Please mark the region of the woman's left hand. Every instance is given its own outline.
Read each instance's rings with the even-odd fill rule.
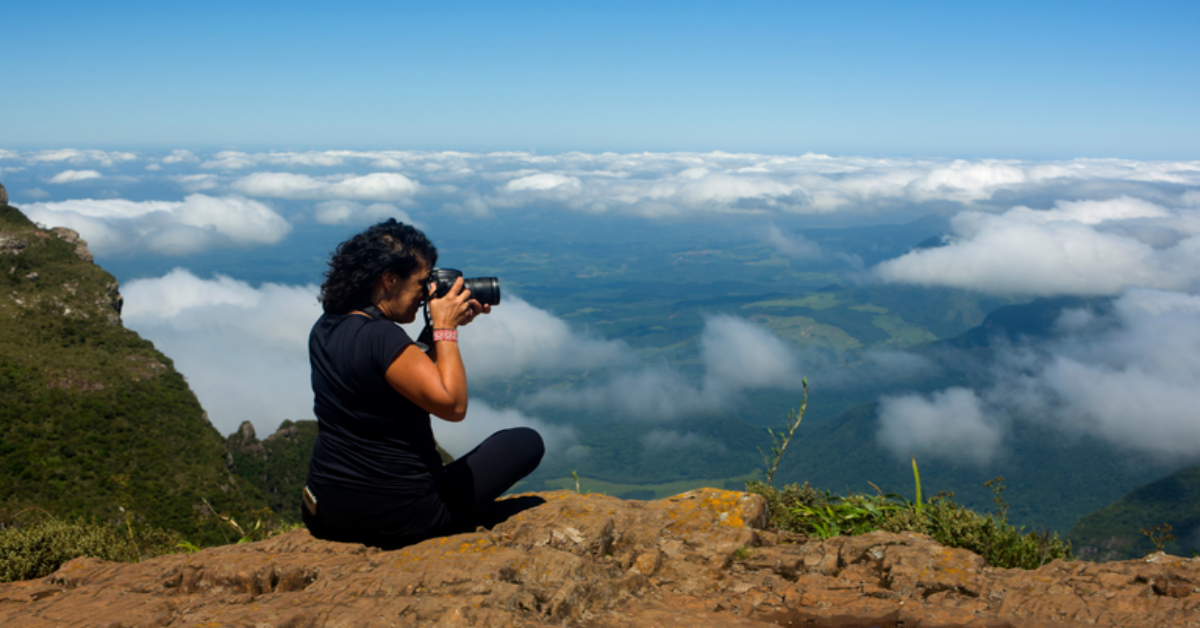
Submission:
[[[465,319],[460,324],[460,326],[464,326],[470,323],[480,314],[489,314],[491,311],[491,304],[480,304],[480,302],[474,299],[469,300],[470,310],[466,315]]]

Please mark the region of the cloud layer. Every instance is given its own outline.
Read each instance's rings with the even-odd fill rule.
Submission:
[[[953,287],[1005,295],[1114,295],[1130,287],[1149,287],[1188,291],[1200,281],[1200,210],[1190,207],[1166,208],[1141,199],[1120,197],[1105,201],[1058,201],[1050,211],[1017,207],[998,215],[972,211],[960,213],[952,220],[954,235],[945,246],[917,250],[878,265],[873,272],[884,281]]]
[[[220,152],[206,155],[181,148],[163,155],[66,149],[37,152],[2,151],[0,159],[37,169],[57,168],[43,177],[72,176],[60,171],[63,164],[94,166],[89,171],[106,177],[128,166],[143,182],[206,174],[218,193],[264,198],[409,203],[426,211],[466,211],[479,215],[532,206],[547,206],[595,214],[616,213],[655,218],[676,218],[699,214],[810,216],[846,213],[863,217],[904,210],[910,215],[983,207],[991,212],[1024,199],[1105,200],[1125,195],[1168,205],[1179,200],[1181,188],[1200,188],[1200,162],[1154,162],[1086,159],[1051,161],[872,158],[814,154],[772,155],[741,153],[564,153],[551,156],[520,152],[485,153],[405,151]]]
[[[522,400],[517,409],[498,409],[478,399],[472,400],[468,418],[461,426],[437,426],[451,453],[461,454],[498,428],[532,425],[567,450],[577,438],[571,429],[554,426],[536,417],[540,409],[574,408],[627,418],[668,419],[690,412],[725,407],[746,389],[791,389],[799,386],[798,362],[781,340],[760,326],[734,317],[709,318],[702,337],[702,359],[708,376],[699,381],[664,365],[644,365],[624,343],[603,340],[571,329],[565,322],[515,297],[462,330],[462,347],[470,381],[478,385],[531,373],[551,376],[552,382],[593,370],[598,373],[570,390],[544,390]],[[269,433],[283,420],[312,418],[307,341],[312,324],[320,315],[316,286],[289,286],[267,283],[257,287],[224,276],[202,279],[181,268],[162,277],[131,281],[125,288],[124,322],[173,358],[222,434],[233,432],[242,421],[252,421],[260,433]]]
[[[784,341],[762,326],[736,317],[722,315],[708,318],[700,337],[703,377],[698,380],[665,364],[645,364],[617,369],[580,382],[569,389],[544,389],[522,400],[524,407],[567,410],[610,418],[666,421],[690,414],[726,410],[748,391],[769,389],[795,390],[800,388],[802,376],[800,361]]]
[[[162,277],[132,281],[121,288],[126,301],[121,315],[126,325],[154,343],[159,349],[172,358],[221,434],[231,434],[244,420],[253,422],[259,434],[271,434],[283,419],[299,420],[312,418],[312,397],[307,352],[307,334],[320,313],[315,286],[286,286],[266,283],[257,288],[227,277],[201,279],[181,268]]]
[[[878,435],[883,445],[902,458],[911,454],[923,457],[929,455],[956,461],[984,464],[991,462],[999,452],[1004,432],[1003,426],[988,413],[984,403],[979,399],[974,391],[959,387],[953,387],[928,396],[917,394],[884,397],[880,400],[879,417],[881,427]]]
[[[290,286],[267,283],[257,287],[219,274],[211,279],[202,279],[181,268],[158,278],[133,280],[121,289],[126,301],[122,316],[126,325],[152,341],[173,360],[201,401],[214,425],[224,434],[232,433],[244,421],[251,421],[261,435],[271,433],[283,419],[312,419],[312,400],[307,345],[310,329],[321,313],[316,286]],[[610,343],[573,332],[563,321],[516,298],[508,298],[503,307],[463,329],[463,350],[471,382],[516,376],[528,370],[567,371],[587,368],[591,365],[628,362],[627,348],[622,343]],[[467,420],[455,426],[434,421],[439,440],[453,455],[463,454],[497,429],[520,426],[535,427],[556,451],[568,451],[576,442],[575,432],[514,409],[498,409],[481,400],[472,399]]]
[[[215,247],[270,245],[281,241],[292,228],[290,223],[264,203],[236,196],[215,197],[202,194],[190,194],[182,202],[160,201],[131,201],[119,199],[86,199],[28,204],[23,209],[32,220],[50,226],[65,226],[79,231],[96,255],[123,253],[151,252],[163,255],[184,255]]]
[[[418,184],[403,175],[395,173],[374,173],[363,176],[345,175],[322,178],[316,178],[301,174],[267,172],[253,174],[234,181],[231,186],[234,190],[250,196],[296,199],[336,199],[382,201],[394,201],[406,199],[418,190]]]
[[[1200,457],[1200,424],[1195,415],[1200,403],[1200,295],[1135,287],[1112,301],[1111,311],[1067,310],[1060,317],[1057,328],[1065,335],[1048,342],[1001,347],[986,365],[978,365],[980,384],[974,389],[955,387],[927,395],[911,394],[885,397],[880,400],[880,441],[902,458],[910,451],[957,461],[985,464],[999,456],[1011,421],[1035,421],[1070,435],[1085,435],[1107,441],[1118,448],[1170,462]]]
[[[389,217],[420,224],[443,212],[471,216],[479,226],[517,212],[575,212],[679,221],[729,215],[747,219],[779,253],[796,260],[828,260],[833,250],[793,232],[797,218],[865,223],[897,223],[930,214],[953,217],[943,246],[914,249],[863,273],[876,281],[957,288],[1023,299],[1063,295],[1114,298],[1112,312],[1070,311],[1059,321],[1060,340],[1039,347],[1010,347],[987,375],[994,383],[915,394],[894,394],[881,400],[881,438],[894,450],[984,463],[1001,453],[1010,421],[1035,416],[1052,417],[1063,430],[1104,438],[1132,450],[1177,456],[1200,452],[1200,441],[1186,412],[1196,406],[1200,374],[1194,363],[1200,326],[1200,163],[1086,159],[1049,161],[917,159],[711,153],[486,153],[407,151],[207,152],[180,149],[160,154],[68,149],[28,152],[0,149],[0,161],[11,196],[35,221],[78,229],[97,255],[181,255],[222,247],[269,246],[283,241],[298,222],[358,226]],[[505,305],[464,331],[464,349],[473,381],[488,384],[522,373],[555,374],[570,381],[523,397],[515,410],[479,406],[497,424],[539,421],[538,412],[602,408],[616,416],[660,418],[721,407],[755,390],[798,386],[801,361],[768,330],[734,317],[710,317],[700,337],[700,356],[687,370],[637,359],[628,346],[577,330],[523,300],[506,298]],[[154,332],[197,361],[184,371],[198,383],[213,378],[213,390],[306,368],[302,348],[275,346],[282,339],[229,318],[229,311],[252,317],[303,292],[313,308],[311,287],[249,286],[227,278],[207,280],[176,274],[127,286],[127,320]],[[881,374],[940,368],[909,354],[868,354],[866,372]],[[222,337],[238,339],[225,353],[233,357],[263,346],[262,356],[224,361],[213,349]],[[279,328],[304,339],[314,316]],[[654,438],[687,441],[689,433],[663,432]],[[302,389],[289,393],[308,399],[306,375]],[[241,406],[261,411],[247,395]]]

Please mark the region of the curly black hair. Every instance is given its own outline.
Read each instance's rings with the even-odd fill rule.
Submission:
[[[326,279],[321,287],[319,298],[326,314],[345,314],[370,304],[372,290],[384,272],[390,271],[405,279],[424,264],[431,269],[437,264],[437,250],[421,231],[390,218],[339,244],[329,262],[330,268],[325,274]]]

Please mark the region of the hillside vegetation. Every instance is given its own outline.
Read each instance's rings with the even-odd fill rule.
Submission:
[[[10,523],[34,512],[58,518],[82,516],[113,522],[130,520],[135,524],[177,531],[199,542],[225,539],[215,514],[248,517],[268,506],[262,491],[234,473],[224,439],[211,424],[182,376],[152,344],[122,326],[119,315],[121,300],[114,278],[92,262],[85,245],[71,230],[42,230],[14,207],[1,205],[0,216],[0,438],[0,523]]]
[[[1119,560],[1141,557],[1157,549],[1149,535],[1141,531],[1151,532],[1164,524],[1171,527],[1169,533],[1175,539],[1165,542],[1163,549],[1172,554],[1189,556],[1200,549],[1200,465],[1186,468],[1163,478],[1139,487],[1115,502],[1085,516],[1070,530],[1069,537],[1082,557],[1097,560]],[[1160,535],[1167,530],[1159,528]]]

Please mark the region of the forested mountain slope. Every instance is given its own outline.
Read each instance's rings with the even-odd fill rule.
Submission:
[[[1115,560],[1137,558],[1155,550],[1154,544],[1141,530],[1150,530],[1165,523],[1171,527],[1170,533],[1176,540],[1166,543],[1165,549],[1168,553],[1187,556],[1200,549],[1200,465],[1183,469],[1163,478],[1139,487],[1115,502],[1083,517],[1070,532],[1069,536],[1081,557],[1102,560]]]
[[[122,508],[132,512],[136,520],[201,538],[213,526],[211,509],[241,517],[267,506],[262,492],[236,475],[224,439],[207,419],[194,394],[166,356],[121,324],[119,287],[113,277],[92,262],[85,243],[72,230],[44,230],[26,218],[18,209],[3,203],[0,212],[0,424],[0,521],[24,509],[37,508],[56,516],[91,515],[107,520],[123,520]]]

